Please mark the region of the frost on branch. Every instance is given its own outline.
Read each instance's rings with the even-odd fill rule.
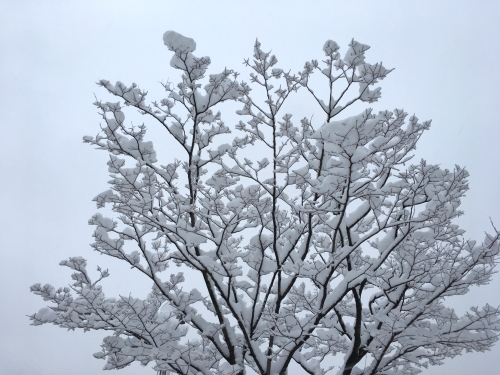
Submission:
[[[90,277],[84,259],[76,256],[60,263],[73,270],[73,283],[64,289],[35,283],[31,289],[51,304],[30,317],[34,325],[49,323],[70,329],[110,331],[95,357],[106,359],[105,369],[120,369],[136,360],[145,365],[153,361],[156,370],[184,374],[243,375],[248,368],[261,375],[286,374],[292,360],[308,374],[319,375],[330,371],[339,375],[413,374],[464,352],[488,350],[498,338],[500,309],[491,306],[475,307],[461,317],[445,304],[446,297],[466,294],[471,286],[488,284],[498,259],[500,233],[496,230],[480,244],[463,238],[464,231],[453,223],[467,188],[468,171],[458,166],[451,170],[423,161],[413,162],[411,153],[430,124],[399,109],[377,112],[368,108],[349,118],[338,117],[344,109],[357,103],[378,101],[381,94],[374,86],[391,72],[380,63],[370,64],[365,61],[368,46],[352,40],[342,59],[339,45],[329,39],[324,45],[325,61],[310,60],[297,75],[279,67],[278,59],[255,42],[253,58],[243,62],[250,71],[249,82],[239,81],[232,69],[206,76],[211,59],[192,55],[197,44],[191,39],[169,30],[163,38],[172,53],[171,66],[181,72],[179,84],[164,83],[166,97],[157,102],[146,102],[147,92],[132,85],[101,80],[99,84],[120,101],[95,103],[103,120],[100,133],[83,141],[109,153],[110,188],[93,198],[98,208],[109,205],[116,214],[111,218],[97,212],[88,222],[95,227],[93,248],[100,253],[127,263],[139,276],[150,280],[152,287],[145,300],[133,297],[106,298],[99,282],[110,274],[99,267],[96,281]],[[184,154],[159,163],[152,142],[146,140],[146,126],[125,123],[126,106],[134,107],[155,126],[160,126]],[[289,97],[299,92],[312,96],[327,117],[317,125],[307,118],[297,121],[282,107]],[[236,135],[229,139],[231,131],[214,107],[227,100],[240,102]],[[317,71],[326,82],[328,96],[322,99],[314,90],[313,73]],[[341,367],[329,367],[331,357],[343,358]],[[174,265],[181,266],[190,274],[167,272]]]

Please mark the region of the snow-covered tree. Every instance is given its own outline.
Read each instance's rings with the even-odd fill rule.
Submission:
[[[104,369],[120,369],[137,360],[144,365],[153,362],[157,371],[179,374],[229,375],[238,374],[284,375],[292,364],[310,374],[410,375],[464,351],[487,351],[498,338],[500,308],[473,308],[462,317],[444,304],[446,297],[466,294],[471,286],[488,284],[498,259],[500,234],[496,230],[480,244],[462,238],[463,232],[452,220],[460,215],[459,204],[467,189],[468,172],[457,165],[452,171],[423,161],[411,164],[411,151],[430,124],[399,110],[375,113],[369,108],[357,115],[339,120],[339,114],[356,102],[376,102],[382,93],[373,86],[391,72],[380,63],[370,64],[364,61],[368,46],[352,40],[342,59],[337,44],[329,39],[324,45],[325,61],[309,61],[296,76],[276,67],[278,60],[255,43],[253,58],[244,61],[251,72],[248,84],[231,70],[206,76],[211,58],[194,56],[195,41],[171,31],[164,34],[164,42],[174,54],[170,65],[182,73],[178,85],[164,84],[166,97],[158,102],[146,102],[147,93],[134,84],[98,82],[120,102],[95,102],[103,119],[102,132],[95,137],[86,136],[83,141],[109,153],[110,189],[94,197],[99,209],[109,203],[116,214],[114,220],[97,213],[89,221],[95,228],[93,249],[126,263],[153,285],[147,297],[106,297],[99,282],[110,274],[98,267],[98,278],[90,279],[85,258],[73,257],[60,263],[74,270],[72,285],[60,289],[35,283],[30,289],[52,304],[30,317],[34,325],[50,323],[69,329],[109,330],[96,357],[108,360]],[[146,126],[125,124],[125,107],[133,107],[166,133],[183,153],[159,164],[152,141],[146,141]],[[306,118],[295,122],[283,105],[298,90],[311,94],[325,115],[317,125]],[[243,119],[231,130],[215,107],[227,100],[244,105],[237,113]],[[313,89],[313,80],[324,78],[325,99]],[[169,273],[173,265],[186,272]]]

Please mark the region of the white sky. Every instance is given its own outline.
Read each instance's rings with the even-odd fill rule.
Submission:
[[[0,266],[0,374],[84,375],[101,373],[104,362],[93,358],[92,353],[98,351],[103,333],[67,332],[54,326],[30,327],[27,316],[43,306],[43,300],[29,293],[29,286],[37,282],[63,286],[70,282],[70,272],[58,266],[59,260],[80,254],[89,260],[89,268],[94,269],[97,263],[110,268],[109,292],[144,296],[150,287],[138,281],[121,265],[97,256],[90,248],[92,228],[86,222],[96,210],[91,198],[107,188],[106,156],[81,143],[81,136],[98,132],[99,118],[93,105],[94,95],[105,100],[112,99],[94,84],[99,79],[120,80],[127,84],[134,82],[149,90],[151,99],[161,99],[160,81],[177,81],[178,74],[169,67],[170,53],[162,42],[162,34],[171,28],[197,41],[196,55],[210,55],[214,74],[226,66],[246,74],[241,61],[251,55],[254,41],[257,36],[266,50],[272,49],[278,58],[280,67],[298,71],[306,60],[322,57],[322,47],[325,39],[334,39],[344,49],[352,38],[371,46],[366,59],[372,63],[382,60],[387,68],[396,68],[382,84],[382,100],[374,106],[376,110],[402,108],[424,120],[433,118],[433,126],[421,140],[417,156],[451,169],[457,163],[470,171],[470,190],[462,206],[466,214],[459,221],[471,239],[483,240],[483,230],[490,230],[489,217],[500,227],[499,127],[496,110],[500,102],[500,45],[499,1],[193,1],[58,1],[0,0],[0,67],[1,159],[1,185],[0,248],[2,259]],[[500,345],[486,354],[467,354],[423,373],[430,375],[490,373],[499,366]],[[500,304],[500,278],[497,274],[492,283],[450,303],[462,312],[471,305]],[[155,374],[137,365],[121,370],[120,374]],[[222,114],[226,124],[232,125],[240,119],[231,113]],[[172,157],[166,148],[159,151],[160,156]],[[318,107],[309,111],[319,118]],[[150,124],[151,134],[156,134],[154,124]]]

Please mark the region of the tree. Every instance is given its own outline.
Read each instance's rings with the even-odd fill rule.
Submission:
[[[257,40],[252,58],[243,62],[251,71],[249,84],[238,80],[238,74],[227,69],[204,80],[211,58],[194,56],[195,41],[171,31],[164,34],[164,42],[174,54],[170,65],[183,73],[178,85],[164,84],[167,97],[159,102],[146,103],[146,92],[136,86],[102,80],[98,83],[121,102],[95,102],[105,124],[97,137],[86,136],[83,141],[109,153],[110,189],[93,198],[99,209],[109,203],[116,214],[115,220],[96,213],[89,222],[96,227],[94,250],[125,262],[153,285],[146,299],[129,297],[107,298],[98,282],[110,274],[98,267],[98,278],[90,279],[84,258],[73,257],[60,263],[74,270],[72,286],[56,289],[50,285],[34,284],[31,290],[53,304],[30,316],[33,325],[52,323],[63,328],[111,331],[94,357],[108,359],[104,369],[120,369],[137,360],[144,365],[154,361],[156,370],[164,373],[218,375],[254,373],[264,375],[285,374],[292,363],[315,375],[332,370],[338,374],[416,374],[429,364],[434,365],[463,352],[488,350],[498,338],[500,309],[487,305],[460,316],[443,304],[446,297],[466,294],[471,286],[488,284],[498,261],[500,233],[496,230],[479,245],[463,238],[463,232],[452,220],[461,214],[459,201],[468,189],[466,169],[456,166],[452,171],[423,161],[409,164],[418,139],[430,125],[400,110],[375,113],[369,108],[355,116],[337,120],[338,115],[356,102],[377,102],[382,92],[373,86],[391,72],[380,63],[365,63],[367,46],[352,40],[344,58],[340,58],[339,46],[329,39],[324,45],[325,61],[310,60],[297,76],[276,67],[277,57],[262,51]],[[124,107],[133,107],[166,131],[185,155],[164,165],[158,164],[153,143],[145,140],[146,126],[126,126]],[[326,116],[318,127],[305,117],[294,125],[291,114],[284,112],[284,104],[298,89],[310,93]],[[227,100],[244,104],[237,114],[243,118],[235,128],[241,136],[224,143],[231,131],[215,108]],[[314,73],[326,79],[327,99],[323,99],[313,89]],[[201,287],[186,282],[184,272],[165,274],[172,264],[183,268]],[[331,357],[342,358],[341,367],[332,366]],[[263,159],[254,158],[256,149]]]

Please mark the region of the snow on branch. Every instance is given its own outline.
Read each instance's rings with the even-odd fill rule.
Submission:
[[[145,365],[153,361],[156,370],[180,374],[243,375],[248,367],[260,375],[286,374],[292,360],[312,375],[335,371],[337,375],[413,374],[463,352],[488,350],[497,339],[500,327],[498,306],[475,307],[461,317],[445,305],[446,297],[467,294],[472,286],[488,284],[498,261],[500,233],[495,228],[482,244],[462,238],[464,232],[452,221],[463,213],[458,208],[468,188],[468,171],[458,166],[451,170],[422,160],[412,164],[412,152],[430,124],[399,109],[375,113],[370,107],[351,117],[341,118],[338,114],[355,103],[376,102],[381,96],[380,87],[374,87],[392,71],[379,63],[366,63],[367,46],[352,39],[342,59],[338,43],[328,40],[324,45],[325,61],[309,60],[297,75],[279,67],[277,57],[263,50],[256,40],[252,58],[243,60],[249,71],[249,82],[239,81],[237,73],[229,69],[207,76],[211,58],[194,56],[195,40],[169,30],[164,35],[164,43],[173,54],[170,65],[181,72],[178,84],[164,83],[165,98],[148,103],[147,93],[134,84],[98,82],[118,102],[94,102],[103,121],[98,135],[85,137],[83,141],[109,153],[110,188],[94,197],[98,209],[108,205],[114,213],[111,218],[97,212],[88,222],[95,227],[93,250],[124,262],[152,284],[146,299],[131,297],[106,298],[99,282],[110,273],[98,267],[96,280],[91,279],[85,258],[73,257],[60,263],[73,270],[71,286],[60,288],[35,283],[30,289],[50,304],[29,317],[34,325],[51,323],[67,329],[105,330],[109,333],[95,357],[107,360],[104,369],[120,369],[135,361]],[[132,106],[154,126],[160,127],[183,152],[160,164],[145,125],[127,125],[124,116]],[[297,92],[309,95],[327,117],[317,125],[306,119],[296,121],[283,104]],[[226,126],[218,104],[227,101],[239,103],[237,126]],[[325,98],[317,95],[312,77],[317,70],[329,92]],[[331,367],[328,361],[337,356],[344,359],[341,368]],[[172,265],[181,266],[182,272],[170,273]]]

